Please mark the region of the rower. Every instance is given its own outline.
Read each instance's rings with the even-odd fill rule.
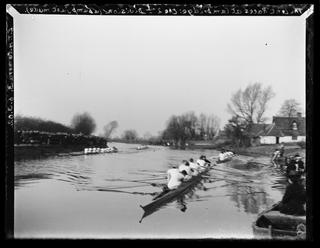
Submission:
[[[225,151],[226,150],[222,149],[219,155],[218,160],[220,161],[224,161],[226,158]]]
[[[155,197],[152,199],[154,200],[166,194],[171,190],[173,190],[179,187],[183,181],[187,181],[186,175],[187,177],[187,172],[184,170],[180,172],[178,168],[175,166],[172,167],[172,168],[167,171],[167,185],[164,185],[162,188],[162,192],[161,192]]]
[[[201,155],[197,161],[197,163],[201,168],[205,168],[209,165],[210,165],[211,162],[208,160],[207,159],[205,155]]]
[[[190,158],[189,161],[189,166],[193,171],[193,176],[195,176],[199,174],[200,166],[199,164],[198,166],[198,164],[194,162],[193,158]]]
[[[186,179],[189,179],[189,177],[191,178],[193,174],[193,170],[190,168],[189,163],[188,161],[184,160],[183,160],[181,165],[180,165],[178,169],[180,170],[178,171],[182,172],[184,169],[187,173]]]

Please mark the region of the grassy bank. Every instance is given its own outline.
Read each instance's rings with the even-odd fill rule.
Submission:
[[[37,159],[46,158],[52,156],[63,155],[67,155],[72,152],[81,152],[86,148],[82,145],[15,145],[14,148],[14,159],[15,161],[24,160]]]
[[[253,157],[266,156],[271,157],[275,149],[279,148],[279,144],[274,144],[270,145],[264,145],[253,147],[244,148],[232,149],[239,154]],[[305,158],[305,148],[301,148],[299,145],[293,144],[287,144],[289,145],[285,145],[285,151],[284,155],[287,156],[296,155],[294,154],[299,153],[301,157]]]

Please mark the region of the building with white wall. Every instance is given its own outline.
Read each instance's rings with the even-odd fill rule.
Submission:
[[[286,143],[291,143],[295,142],[306,141],[306,134],[305,117],[302,117],[300,112],[296,117],[286,117],[274,116],[272,124],[254,124],[251,129],[251,135],[252,137],[251,141],[253,145],[268,144],[278,144],[283,142]]]

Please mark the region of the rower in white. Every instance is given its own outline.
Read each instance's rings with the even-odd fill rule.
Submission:
[[[199,165],[201,169],[199,170],[202,170],[209,166],[211,162],[208,160],[207,159],[205,155],[201,155],[199,159],[197,160],[197,164]]]
[[[178,168],[174,167],[173,168],[168,170],[167,173],[167,179],[168,181],[167,186],[169,190],[175,189],[180,186],[183,181],[187,179],[188,178],[184,178],[188,175],[186,171],[184,170],[180,172]]]
[[[191,179],[191,178],[193,174],[193,170],[190,168],[189,163],[188,161],[184,160],[183,160],[181,165],[180,165],[178,169],[179,169],[179,172],[182,172],[184,169],[187,173],[187,177],[186,175],[185,180],[187,180]]]
[[[193,170],[192,173],[193,176],[197,176],[199,173],[200,169],[200,165],[198,165],[198,164],[194,162],[193,158],[190,158],[189,161],[189,167]]]

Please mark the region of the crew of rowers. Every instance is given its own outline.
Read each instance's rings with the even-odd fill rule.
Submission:
[[[115,147],[111,147],[101,148],[92,147],[94,148],[85,148],[84,150],[84,154],[90,154],[105,153],[117,152],[119,150]]]
[[[197,176],[199,173],[203,171],[211,165],[211,161],[208,160],[205,155],[201,155],[195,163],[192,157],[191,159],[190,157],[189,161],[185,160],[183,160],[181,164],[178,166],[173,165],[167,172],[167,185],[163,185],[162,192],[153,199],[155,199],[160,197],[168,192],[177,188],[184,182],[190,180],[193,176]]]
[[[235,156],[235,153],[229,150],[222,149],[218,157],[218,162],[223,162],[227,160],[228,160],[234,156]]]

